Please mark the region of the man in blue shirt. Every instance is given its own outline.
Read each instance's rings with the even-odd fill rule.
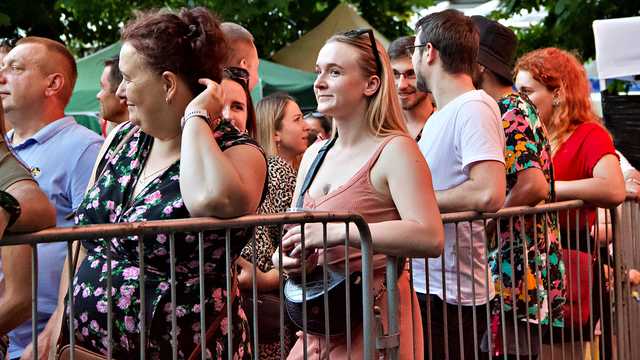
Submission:
[[[76,123],[73,117],[64,117],[64,109],[69,101],[77,76],[75,60],[63,45],[53,40],[35,37],[27,37],[20,40],[15,47],[5,56],[0,73],[0,94],[6,118],[14,129],[6,135],[15,152],[30,168],[32,176],[36,180],[56,209],[56,223],[58,227],[74,225],[68,216],[78,207],[82,199],[103,138]],[[47,354],[50,334],[42,332],[58,301],[58,287],[67,251],[66,242],[38,245],[38,329],[41,334],[39,340],[39,354]],[[32,339],[31,321],[27,321],[9,333],[10,340],[9,359],[20,358]],[[30,357],[30,351],[23,355]]]

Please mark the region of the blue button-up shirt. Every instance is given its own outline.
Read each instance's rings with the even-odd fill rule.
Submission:
[[[57,226],[73,226],[73,219],[68,220],[64,219],[80,205],[103,139],[93,132],[76,123],[73,117],[68,116],[52,122],[21,143],[12,145],[15,152],[30,168],[32,175],[56,209]],[[42,331],[57,304],[60,278],[67,251],[66,242],[38,245],[38,332]],[[9,334],[10,340],[9,356],[13,359],[20,356],[31,340],[31,320],[28,320]],[[13,140],[13,130],[7,134],[8,140]]]

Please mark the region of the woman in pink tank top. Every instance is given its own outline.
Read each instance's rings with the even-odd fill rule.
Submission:
[[[386,296],[384,288],[385,255],[415,257],[438,257],[443,249],[444,233],[428,167],[415,142],[408,136],[396,93],[389,58],[383,47],[366,31],[353,31],[336,35],[329,39],[319,53],[316,66],[317,78],[314,85],[319,111],[333,117],[338,135],[304,197],[304,207],[311,210],[332,211],[353,211],[361,214],[370,226],[374,252],[374,287],[375,303],[382,308],[383,323],[386,328]],[[305,245],[307,253],[315,253],[306,259],[301,258],[301,228],[295,226],[284,235],[282,243],[284,269],[289,273],[300,273],[304,261],[308,270],[320,263],[343,271],[346,234],[345,224],[327,224],[328,251],[322,254],[323,242],[322,224],[310,224],[305,226]],[[398,278],[399,302],[398,322],[400,326],[400,359],[423,359],[422,332],[418,303],[411,291],[406,271]],[[307,335],[307,357],[312,358],[362,358],[362,326],[353,328],[351,335],[351,354],[346,354],[346,337],[333,337],[328,345],[323,336]],[[323,143],[317,143],[307,150],[300,166],[293,203],[299,198],[301,186],[311,165]],[[353,225],[349,230],[349,246],[357,249],[360,243],[359,231]],[[298,341],[289,355],[289,359],[304,358],[301,332]],[[350,253],[349,269],[353,271],[360,267],[360,253],[354,248]],[[272,261],[279,265],[277,250]],[[412,318],[412,296],[414,305]]]

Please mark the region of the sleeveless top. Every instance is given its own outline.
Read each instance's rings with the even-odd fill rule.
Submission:
[[[147,342],[145,346],[149,358],[162,357],[171,353],[170,341],[171,321],[169,232],[143,236],[143,253],[139,253],[138,236],[126,236],[109,239],[83,240],[82,244],[87,250],[87,256],[82,262],[74,279],[73,290],[75,334],[77,343],[94,351],[107,354],[107,289],[106,284],[107,260],[105,248],[109,246],[112,254],[113,358],[126,358],[137,357],[139,353],[141,297],[139,258],[144,257],[145,309]],[[148,157],[154,138],[139,129],[116,154],[114,150],[133,127],[129,122],[118,131],[105,156],[107,160],[103,173],[87,193],[76,214],[76,224],[81,225],[131,222],[190,218],[190,214],[183,201],[179,185],[180,159],[175,162],[152,181],[137,195],[133,196],[135,184]],[[180,359],[187,357],[199,341],[197,324],[200,320],[198,242],[198,233],[175,232],[178,345]],[[205,306],[208,324],[222,310],[226,292],[225,230],[204,231]],[[234,341],[231,348],[227,348],[226,328],[220,327],[206,347],[216,356],[226,357],[229,351],[238,358],[251,357],[250,345],[243,341],[248,335],[248,325],[243,311],[237,301],[232,305]],[[236,145],[257,145],[248,135],[240,133],[227,121],[222,121],[214,132],[214,137],[222,152]],[[251,234],[244,229],[231,231],[231,256],[235,259]]]
[[[304,194],[304,208],[319,211],[352,211],[360,214],[368,224],[401,219],[393,200],[390,196],[379,193],[371,183],[370,172],[377,161],[384,147],[394,138],[401,135],[392,135],[385,138],[371,157],[347,182],[327,194],[314,199],[310,196],[308,192]],[[320,251],[319,263],[327,262],[337,269],[343,269],[345,254],[345,246],[336,246],[327,249],[326,255]],[[354,248],[349,248],[350,271],[356,271],[361,268],[360,251]],[[384,268],[386,263],[386,255],[374,255],[373,269]]]

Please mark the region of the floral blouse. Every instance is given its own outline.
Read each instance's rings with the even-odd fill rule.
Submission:
[[[107,353],[107,257],[105,249],[109,245],[112,256],[113,354],[114,358],[137,358],[140,351],[140,317],[145,315],[147,340],[146,351],[150,360],[171,357],[171,318],[169,232],[142,238],[143,250],[141,255],[137,236],[83,241],[87,254],[74,279],[73,290],[75,335],[78,343],[94,351]],[[190,215],[183,202],[179,186],[179,159],[135,196],[131,196],[155,138],[138,130],[118,153],[111,153],[134,126],[127,124],[121,128],[113,140],[107,153],[105,170],[85,197],[77,212],[76,223],[80,225],[188,218]],[[177,293],[178,357],[187,359],[199,341],[200,317],[197,233],[175,233]],[[225,230],[204,232],[206,313],[207,325],[225,309],[226,300]],[[227,349],[227,317],[222,318],[221,325],[207,344],[207,351],[217,358],[226,358],[229,350],[235,358],[250,358],[251,350],[245,313],[236,300],[232,306],[233,349]],[[258,146],[247,135],[239,133],[229,122],[223,122],[215,129],[214,136],[222,151],[237,145],[248,144]],[[234,260],[246,242],[248,230],[232,230],[231,254]],[[144,258],[145,312],[141,313],[141,292],[139,259]]]
[[[502,246],[498,249],[495,243],[490,244],[491,249],[489,260],[497,294],[502,297],[505,313],[515,310],[519,319],[526,318],[555,326],[563,326],[562,306],[565,302],[563,281],[564,275],[564,266],[561,259],[558,226],[555,213],[546,215],[538,215],[535,224],[532,216],[526,216],[523,221],[518,217],[513,218],[513,241],[509,229],[509,219],[500,220],[500,237]],[[545,129],[537,114],[535,107],[524,95],[512,94],[498,100],[506,139],[505,160],[507,179],[507,193],[511,192],[517,181],[517,173],[529,168],[540,168],[551,188],[546,202],[553,202],[555,197],[550,147]],[[500,314],[500,297],[495,297],[492,308],[494,316]]]

